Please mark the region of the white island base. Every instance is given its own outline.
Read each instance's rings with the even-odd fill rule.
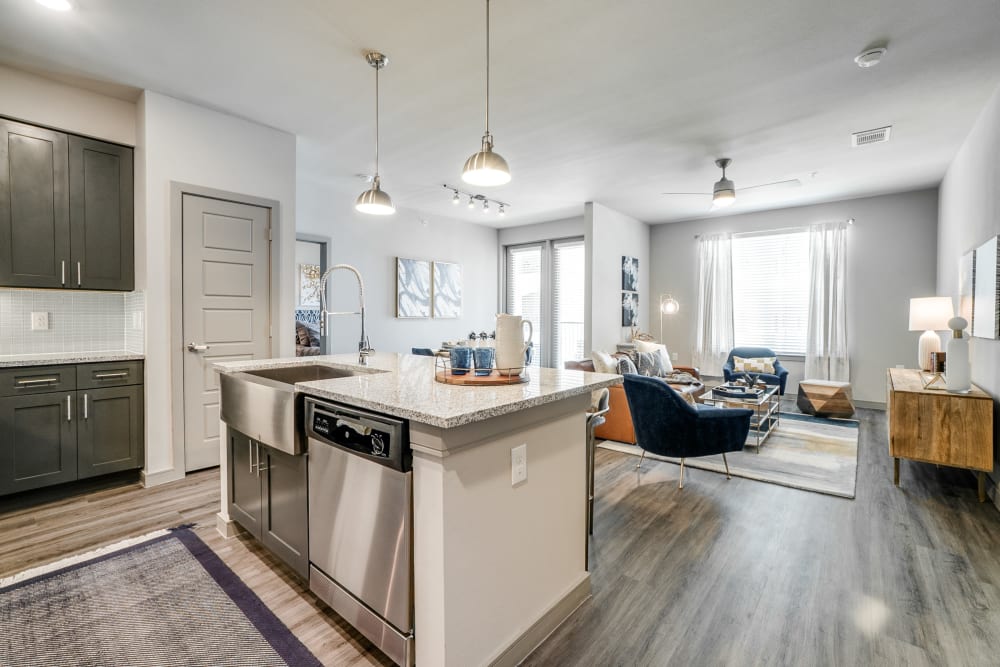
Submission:
[[[416,664],[441,666],[516,665],[590,595],[590,579],[585,567],[586,531],[585,417],[589,394],[448,430],[411,422],[411,440],[414,451],[414,547]],[[527,443],[527,480],[511,486],[511,449]]]

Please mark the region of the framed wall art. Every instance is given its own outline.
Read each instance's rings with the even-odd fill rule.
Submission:
[[[431,274],[431,262],[427,260],[410,259],[397,257],[396,266],[396,281],[397,291],[396,318],[426,318],[431,316],[431,295],[432,291]]]
[[[434,318],[460,318],[462,313],[462,268],[460,264],[434,261],[433,266],[433,293],[432,298],[433,306],[432,310]]]

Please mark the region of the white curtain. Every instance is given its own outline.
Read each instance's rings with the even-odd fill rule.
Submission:
[[[734,344],[732,269],[732,235],[727,233],[701,237],[699,244],[699,292],[696,348],[695,353],[696,363],[704,375],[722,376],[722,368]]]
[[[805,378],[841,381],[850,381],[847,334],[846,282],[847,223],[838,222],[810,226],[810,287],[805,368]]]

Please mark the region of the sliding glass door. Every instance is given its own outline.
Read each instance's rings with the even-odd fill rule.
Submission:
[[[526,244],[506,247],[504,303],[505,312],[522,316],[532,322],[534,331],[532,340],[534,347],[532,365],[561,368],[566,360],[583,358],[584,336],[585,264],[584,239],[576,238]]]

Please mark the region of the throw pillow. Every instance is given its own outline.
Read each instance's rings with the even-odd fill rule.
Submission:
[[[617,373],[621,375],[630,374],[637,374],[638,372],[635,363],[633,363],[632,359],[626,356],[618,359]]]
[[[741,372],[775,374],[775,367],[776,357],[743,358],[734,355],[733,360],[733,368],[735,372]]]
[[[305,324],[299,321],[296,321],[296,341],[298,345],[308,347],[310,344],[310,338]]]
[[[663,367],[665,368],[664,374],[673,372],[673,367],[668,350],[664,344],[655,343],[643,341],[635,341],[635,348],[637,352],[659,353],[662,354]]]
[[[661,377],[666,374],[663,364],[663,358],[659,353],[645,352],[636,352],[637,366],[639,374],[652,377]]]
[[[598,351],[592,351],[592,358],[595,369],[595,372],[602,373],[617,374],[617,362],[609,353]]]

